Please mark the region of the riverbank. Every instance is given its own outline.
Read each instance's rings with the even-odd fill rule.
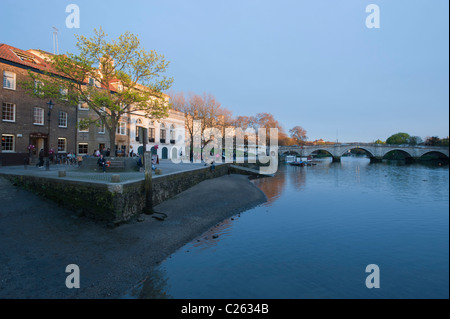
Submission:
[[[264,202],[266,198],[262,191],[250,182],[247,176],[232,174],[203,182],[156,206],[154,210],[168,215],[163,222],[146,214],[141,222],[136,221],[111,229],[90,220],[27,191],[13,186],[5,178],[0,178],[0,197],[2,201],[0,232],[2,238],[0,249],[4,253],[0,255],[0,298],[121,298],[126,291],[148,275],[151,268],[161,262],[182,246],[200,235],[214,225],[237,213]],[[66,289],[65,281],[68,274],[65,270],[68,264],[77,264],[80,269],[80,289]]]

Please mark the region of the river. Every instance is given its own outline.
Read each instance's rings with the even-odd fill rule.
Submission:
[[[142,286],[141,298],[171,297],[176,298],[235,298],[239,299],[270,298],[449,298],[449,168],[418,165],[398,165],[387,163],[370,164],[369,159],[348,157],[338,163],[331,163],[330,159],[321,159],[315,167],[295,167],[282,164],[274,177],[257,179],[253,181],[267,196],[268,202],[224,221],[180,249],[156,268]],[[380,288],[366,288],[366,277],[372,274],[365,270],[368,264],[378,265]]]

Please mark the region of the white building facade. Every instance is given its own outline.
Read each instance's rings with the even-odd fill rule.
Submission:
[[[139,155],[143,153],[143,151],[150,151],[154,154],[157,154],[159,158],[163,160],[168,159],[179,159],[185,155],[185,118],[184,113],[169,109],[169,116],[166,118],[157,120],[146,118],[145,116],[135,115],[130,115],[130,125],[129,129],[130,135],[130,146],[129,151],[133,150],[133,153]],[[146,149],[143,148],[143,143],[139,142],[139,137],[140,127],[147,129],[147,142]]]

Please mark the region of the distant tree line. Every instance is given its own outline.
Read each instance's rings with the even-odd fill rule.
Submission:
[[[412,136],[407,133],[400,132],[390,136],[385,142],[379,139],[374,142],[377,144],[381,144],[404,145],[412,145],[412,146],[416,145],[437,146],[449,146],[449,137],[443,138],[442,139],[436,136],[429,137],[429,136],[425,138],[425,140],[418,136]]]
[[[230,127],[239,128],[243,130],[252,129],[257,133],[259,129],[266,129],[266,143],[269,146],[270,128],[278,128],[278,145],[282,146],[299,145],[304,145],[307,140],[307,131],[300,126],[295,126],[286,133],[281,123],[277,121],[273,115],[269,113],[263,112],[250,116],[233,116],[231,110],[221,105],[214,95],[205,93],[201,95],[193,93],[186,94],[182,92],[169,92],[170,99],[169,104],[172,109],[185,113],[185,123],[188,135],[187,138],[190,143],[190,157],[193,158],[195,133],[200,133],[202,137],[201,144],[202,149],[208,145],[214,138],[213,136],[205,136],[204,134],[207,128],[215,128],[220,129],[224,137],[226,129]],[[195,132],[195,128],[194,121],[201,121],[201,125],[200,132]],[[244,142],[247,143],[247,136],[244,136]]]

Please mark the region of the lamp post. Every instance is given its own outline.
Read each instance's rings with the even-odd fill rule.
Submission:
[[[47,104],[48,106],[48,135],[47,137],[49,149],[50,151],[50,131],[51,113],[52,109],[53,109],[54,104],[51,99]],[[46,170],[50,170],[49,169],[50,162],[48,157],[45,166],[46,166]]]

